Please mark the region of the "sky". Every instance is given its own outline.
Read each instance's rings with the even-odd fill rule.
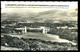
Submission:
[[[27,2],[22,1],[18,2],[20,1],[1,1],[1,12],[4,13],[4,12],[8,13],[6,12],[10,13],[17,12],[15,13],[26,12],[37,12],[38,13],[39,12],[51,10],[61,10],[65,11],[66,10],[71,11],[75,11],[76,8],[78,8],[78,2],[76,1],[75,3],[74,1],[72,2],[66,1],[68,2],[56,2],[58,1],[52,2],[44,2],[46,1],[42,2],[38,1],[39,2],[33,2],[25,1]],[[41,6],[39,6],[40,8],[35,7],[37,8],[6,8],[5,5],[7,4],[20,4],[33,5],[68,5],[70,7],[63,7],[65,8],[61,7],[57,7],[49,8],[51,7],[47,8],[41,8]],[[28,7],[29,7],[29,6],[28,5]]]

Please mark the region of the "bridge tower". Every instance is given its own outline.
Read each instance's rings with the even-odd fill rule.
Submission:
[[[42,32],[44,34],[48,33],[47,32],[47,29],[44,28]]]
[[[25,33],[27,33],[27,27],[25,25],[24,32]]]

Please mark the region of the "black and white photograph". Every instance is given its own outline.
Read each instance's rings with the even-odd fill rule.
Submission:
[[[78,1],[63,1],[65,2],[61,1],[34,1],[30,2],[32,1],[1,1],[1,50],[3,51],[7,50],[8,51],[14,51],[12,50],[17,51],[15,50],[22,51],[78,51]]]

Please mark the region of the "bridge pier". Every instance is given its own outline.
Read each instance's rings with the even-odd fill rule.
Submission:
[[[25,26],[24,29],[23,28],[22,33],[27,33],[27,28]]]
[[[24,33],[27,33],[27,28],[25,26]]]
[[[43,29],[42,33],[45,34],[47,33],[47,29]]]

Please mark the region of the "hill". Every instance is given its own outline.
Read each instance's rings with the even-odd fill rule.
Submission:
[[[2,13],[1,18],[1,20],[15,20],[19,21],[17,20],[22,21],[28,21],[26,20],[31,21],[37,21],[35,22],[40,21],[42,22],[47,21],[77,21],[77,17],[76,12],[73,11],[71,12],[59,10],[48,10],[50,11],[45,11],[37,13],[33,12],[19,13]]]

